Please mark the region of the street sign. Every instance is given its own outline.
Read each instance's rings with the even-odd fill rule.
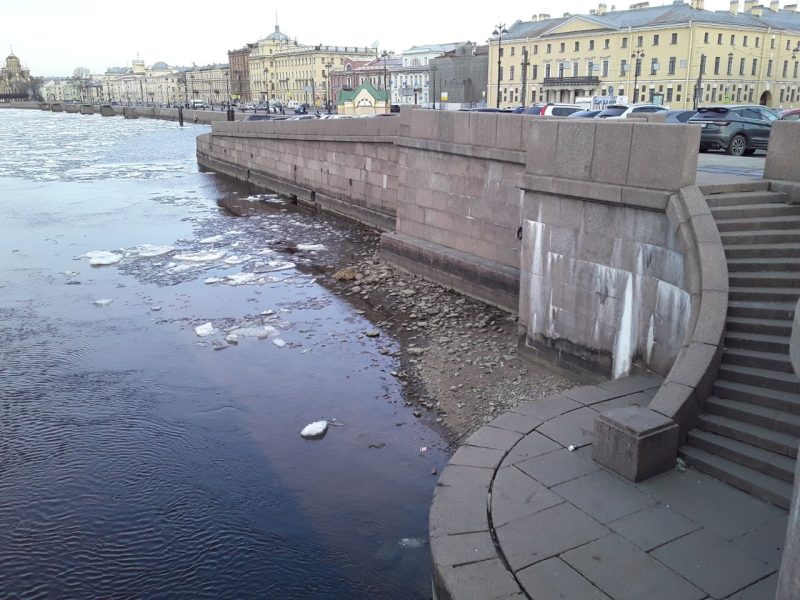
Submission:
[[[448,92],[441,92],[440,99],[443,103],[444,102],[448,101]]]

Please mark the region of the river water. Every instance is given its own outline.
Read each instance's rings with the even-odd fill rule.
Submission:
[[[436,476],[446,459],[443,439],[411,415],[395,377],[397,341],[384,332],[377,338],[364,336],[381,317],[339,295],[321,275],[364,252],[366,232],[348,223],[300,212],[275,197],[260,195],[218,175],[199,172],[194,158],[195,137],[209,128],[157,121],[0,109],[0,596],[7,598],[376,598],[430,598],[427,514]],[[333,423],[322,440],[303,440],[298,431],[322,417]]]

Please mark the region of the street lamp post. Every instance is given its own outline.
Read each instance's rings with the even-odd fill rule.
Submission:
[[[493,34],[498,37],[497,81],[496,109],[500,107],[500,94],[502,58],[502,35],[508,33],[503,23],[496,25]]]
[[[634,73],[634,93],[633,102],[634,104],[638,102],[638,97],[639,93],[638,86],[638,76],[640,75],[641,67],[641,62],[645,55],[645,53],[642,49],[638,49],[633,52],[631,56],[635,60]]]
[[[326,98],[327,110],[328,114],[332,114],[332,108],[331,85],[331,70],[334,62],[330,61],[325,64],[326,71],[326,75],[327,91]]]
[[[523,56],[523,60],[521,65],[522,71],[521,76],[522,80],[521,84],[522,98],[522,107],[524,108],[526,105],[527,81],[527,72],[529,64],[528,54],[527,47],[522,49]]]
[[[229,84],[229,71],[224,71],[224,74],[226,86],[226,95],[228,104],[230,105],[231,100]]]
[[[194,78],[195,80],[194,74],[190,75],[191,88],[192,98],[192,103],[195,99],[195,96],[196,92],[194,88]]]
[[[433,108],[435,111],[437,107],[436,104],[436,72],[438,68],[434,65],[431,65],[430,69],[432,78]]]
[[[702,98],[702,79],[705,71],[706,59],[706,55],[701,53],[698,79],[695,88],[693,103],[694,110],[697,110],[700,102]]]

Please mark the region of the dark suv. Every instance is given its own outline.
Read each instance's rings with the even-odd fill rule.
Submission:
[[[700,152],[712,149],[721,149],[734,156],[751,155],[758,149],[767,149],[772,122],[779,119],[777,114],[764,106],[756,105],[729,105],[725,106],[713,106],[700,108],[697,113],[688,120],[687,124],[697,124],[701,126]]]

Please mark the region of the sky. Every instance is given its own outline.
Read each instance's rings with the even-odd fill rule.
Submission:
[[[76,67],[86,67],[96,74],[114,66],[128,66],[138,55],[148,66],[160,60],[171,66],[186,66],[227,62],[227,52],[264,37],[274,30],[276,15],[282,31],[302,44],[376,46],[381,50],[400,52],[415,45],[467,41],[486,42],[497,23],[509,26],[517,20],[529,21],[533,14],[548,13],[555,17],[565,13],[588,13],[599,1],[566,0],[539,2],[506,1],[496,6],[485,0],[462,0],[458,3],[423,0],[399,0],[352,4],[359,8],[347,9],[348,3],[312,0],[282,3],[169,0],[147,0],[102,2],[83,0],[0,0],[0,52],[13,51],[35,76],[71,76]],[[707,10],[728,10],[729,0],[705,0]],[[608,6],[626,7],[634,1],[604,0]],[[671,0],[651,0],[651,5],[671,4]]]

